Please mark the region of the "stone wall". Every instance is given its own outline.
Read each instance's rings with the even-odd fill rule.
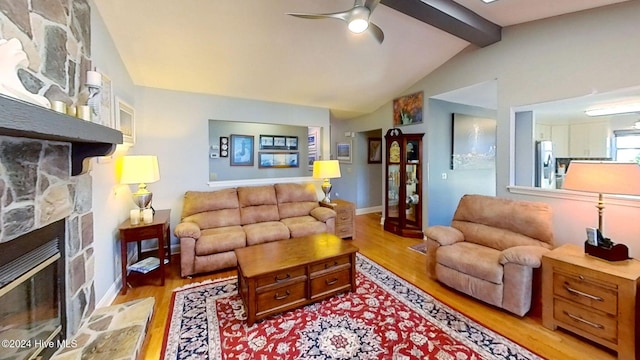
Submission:
[[[69,336],[75,334],[83,318],[92,313],[95,308],[94,273],[95,256],[93,246],[92,181],[90,175],[70,176],[70,144],[0,136],[0,241],[9,241],[21,234],[45,225],[61,218],[66,218],[67,320],[67,332]],[[20,40],[30,62],[28,68],[19,70],[18,76],[28,90],[53,100],[63,101],[69,105],[86,104],[87,93],[84,85],[87,71],[91,69],[91,38],[90,7],[87,0],[0,0],[0,38],[8,39],[15,38]]]
[[[8,39],[15,38],[21,41],[30,63],[28,68],[19,70],[18,74],[26,89],[49,99],[62,101],[70,105],[86,104],[87,92],[83,85],[86,79],[86,72],[91,69],[91,41],[90,6],[86,0],[0,0],[0,38]]]

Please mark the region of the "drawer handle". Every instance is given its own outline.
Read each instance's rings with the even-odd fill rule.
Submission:
[[[336,261],[335,260],[332,264],[328,263],[325,264],[325,269],[328,269],[333,267],[338,266],[338,262]]]
[[[279,295],[281,294],[276,293],[274,296],[274,299],[277,300],[282,300],[286,298],[290,295],[290,291],[288,290],[286,290],[285,294]]]
[[[283,281],[288,279],[292,276],[288,273],[281,277],[281,275],[276,275],[275,280],[277,282]]]
[[[566,283],[565,282],[564,287],[568,292],[569,292],[575,295],[583,296],[592,300],[599,301],[604,301],[604,299],[600,297],[589,294],[572,288]]]
[[[330,279],[325,280],[326,285],[332,285],[338,282],[338,278],[336,278],[329,280]]]
[[[565,311],[564,314],[576,321],[578,321],[598,329],[604,329],[604,326],[600,324],[595,323],[584,319],[580,317],[569,313]]]

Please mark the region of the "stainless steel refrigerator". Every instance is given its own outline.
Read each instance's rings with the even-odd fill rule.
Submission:
[[[555,157],[553,153],[553,145],[551,141],[536,141],[535,172],[534,186],[541,188],[550,188],[555,189]]]

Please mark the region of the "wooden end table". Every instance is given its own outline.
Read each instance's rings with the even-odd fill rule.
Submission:
[[[338,237],[356,239],[356,228],[355,205],[351,202],[339,199],[335,199],[329,203],[320,202],[321,206],[333,209],[337,214],[335,222],[335,233]]]
[[[309,304],[343,292],[353,291],[356,287],[355,266],[357,247],[333,234],[319,234],[260,244],[234,250],[237,258],[238,266],[238,289],[247,312],[247,323],[250,327],[256,321],[281,312]]]
[[[132,225],[129,218],[119,226],[121,249],[122,277],[122,285],[121,294],[125,295],[127,292],[127,269],[128,265],[127,244],[133,242],[137,242],[137,250],[138,260],[141,260],[141,241],[157,238],[158,242],[158,248],[159,268],[150,272],[151,273],[159,272],[160,286],[164,286],[165,278],[165,245],[168,253],[168,262],[171,258],[170,235],[170,210],[156,210],[153,218],[153,222],[149,224],[145,224],[141,221],[138,225]]]
[[[583,247],[572,244],[565,244],[542,256],[542,274],[543,326],[553,330],[560,327],[616,351],[620,360],[640,358],[640,277],[640,261],[633,259],[611,262],[585,254]]]

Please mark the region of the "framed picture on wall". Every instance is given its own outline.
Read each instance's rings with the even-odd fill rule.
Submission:
[[[299,152],[292,152],[288,153],[282,152],[259,152],[258,159],[259,168],[286,168],[299,167]]]
[[[341,142],[337,144],[336,159],[344,163],[351,163],[352,161],[352,143],[353,142],[350,141],[346,142]]]
[[[134,145],[135,143],[135,112],[133,107],[118,97],[116,100],[116,123],[117,129],[121,131],[123,135],[123,141],[125,144]]]
[[[373,164],[378,163],[382,163],[382,138],[368,138],[368,163]]]
[[[231,147],[230,166],[254,166],[254,136],[246,135],[238,135],[232,134],[230,137]]]

